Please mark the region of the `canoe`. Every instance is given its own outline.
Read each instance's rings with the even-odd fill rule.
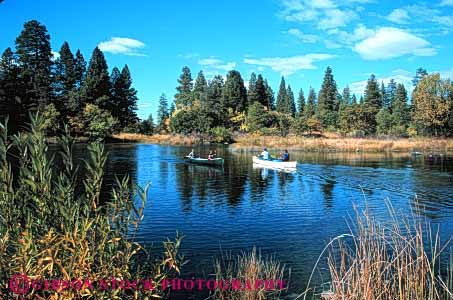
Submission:
[[[188,161],[195,164],[207,165],[222,166],[224,162],[224,159],[222,158],[216,158],[209,160],[210,159],[198,158],[187,158]]]
[[[253,156],[253,163],[259,165],[260,165],[271,168],[282,169],[293,169],[297,168],[297,161],[289,161],[285,162],[280,160],[263,160],[256,156]]]

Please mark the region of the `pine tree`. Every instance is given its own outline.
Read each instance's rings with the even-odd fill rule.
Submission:
[[[137,109],[137,100],[138,102],[137,91],[132,86],[132,78],[127,64],[122,68],[120,80],[121,80],[125,96],[124,107],[123,112],[124,110],[124,116],[118,120],[122,123],[120,123],[123,128],[130,126],[132,126],[138,122],[138,118],[136,113]]]
[[[266,91],[266,106],[268,110],[268,111],[275,110],[275,103],[274,93],[271,87],[268,83],[266,79],[265,79],[264,83]]]
[[[247,107],[247,91],[244,85],[244,82],[239,72],[235,70],[232,70],[228,72],[224,86],[223,95],[224,100],[223,101],[225,109],[231,109],[237,112],[242,112],[246,111]]]
[[[75,81],[76,87],[79,89],[81,87],[82,83],[85,79],[86,73],[86,62],[82,54],[79,49],[78,49],[75,56],[74,69],[75,76],[76,82]]]
[[[252,105],[253,103],[258,101],[258,98],[256,90],[256,84],[257,80],[256,75],[253,71],[251,74],[247,91],[247,96],[248,106]]]
[[[220,126],[226,123],[226,109],[224,105],[224,97],[223,93],[224,89],[224,84],[223,77],[219,75],[215,75],[208,85],[207,100],[206,105],[202,107],[204,112],[202,113],[206,115],[206,119],[204,123],[199,125],[200,129],[206,129],[210,127]]]
[[[351,98],[350,89],[348,85],[343,89],[342,100],[342,104],[345,105],[350,105],[352,100]],[[355,96],[354,97],[355,99]]]
[[[169,112],[169,116],[172,116],[176,109],[175,104],[175,103],[173,100],[170,106]]]
[[[381,108],[384,107],[385,107],[385,103],[387,96],[386,92],[386,88],[383,81],[381,81],[380,94],[380,98]]]
[[[287,96],[287,92],[285,80],[283,76],[282,76],[280,84],[279,91],[277,96],[276,109],[278,112],[285,113],[286,111]]]
[[[190,69],[186,66],[182,68],[182,74],[181,74],[179,79],[178,80],[179,85],[176,87],[177,92],[175,96],[176,105],[179,109],[180,108],[193,105],[192,104],[192,96],[193,82]]]
[[[287,97],[286,102],[286,106],[285,113],[291,115],[293,118],[295,115],[296,110],[295,101],[295,97],[290,86],[291,85],[288,85],[286,93]]]
[[[377,111],[379,111],[382,106],[381,95],[380,90],[379,92],[378,84],[374,75],[373,73],[368,80],[366,88],[364,94],[364,103],[368,106],[366,107],[371,108]]]
[[[327,67],[321,89],[318,96],[318,116],[324,127],[334,126],[336,124],[337,116],[337,86],[332,74],[332,69],[329,67]]]
[[[160,95],[159,102],[157,117],[157,122],[158,130],[159,132],[165,130],[166,130],[165,122],[168,117],[169,117],[168,108],[168,102],[165,94],[164,93]]]
[[[408,103],[408,99],[407,92],[403,84],[398,84],[396,88],[394,97],[391,103],[391,109],[395,125],[403,127],[407,127],[410,120],[410,115]]]
[[[16,59],[12,50],[8,47],[3,53],[0,60],[0,121],[4,123],[6,117],[9,116],[8,128],[11,132],[15,133],[23,123],[23,116],[25,113],[24,108],[21,104],[21,101],[25,96],[24,90],[22,89],[23,85],[19,76],[20,72],[19,66],[15,63]]]
[[[110,81],[107,64],[104,55],[100,49],[97,46],[93,51],[92,56],[90,60],[88,69],[85,80],[82,85],[80,93],[83,104],[96,104],[99,108],[109,110],[111,109],[110,105]]]
[[[384,107],[391,107],[393,102],[395,98],[396,88],[397,90],[397,85],[394,79],[392,77],[389,82],[385,91],[385,96],[383,104]]]
[[[259,74],[256,81],[255,91],[256,93],[256,101],[260,103],[265,107],[269,106],[268,105],[268,101],[266,96],[267,96],[266,92],[266,88],[264,84],[264,80],[261,74]]]
[[[356,103],[357,105],[357,98],[355,94],[354,93],[351,100],[351,104],[355,105]]]
[[[421,80],[426,76],[428,75],[428,73],[426,69],[420,67],[416,70],[416,74],[413,79],[412,82],[414,87],[416,87]]]
[[[306,119],[312,118],[316,113],[316,95],[315,91],[311,86],[309,90],[309,95],[307,100],[307,104],[305,107],[303,116]]]
[[[35,20],[24,23],[24,28],[16,40],[16,51],[17,59],[21,72],[20,76],[24,84],[23,89],[26,93],[25,99],[22,99],[22,104],[27,109],[33,110],[38,109],[43,110],[48,103],[49,99],[52,99],[52,94],[51,85],[52,81],[51,76],[51,69],[53,65],[50,41],[50,37],[45,26]]]
[[[115,66],[112,70],[110,77],[111,84],[111,97],[110,101],[111,105],[110,109],[111,115],[115,118],[119,120],[120,124],[125,122],[119,119],[124,115],[124,107],[125,97],[124,92],[123,85],[121,81],[121,73],[119,69]]]
[[[298,115],[302,115],[304,111],[305,105],[305,98],[304,93],[302,87],[299,92],[298,98],[298,102],[297,109]]]
[[[55,61],[55,67],[56,71],[55,78],[58,84],[58,93],[63,95],[67,95],[75,86],[76,82],[75,61],[74,56],[70,49],[69,43],[65,41],[62,46],[59,53],[60,54],[59,58]]]
[[[207,89],[208,85],[202,70],[200,70],[195,81],[195,83],[193,91],[193,99],[195,100],[202,101],[200,102],[206,101],[207,91]]]

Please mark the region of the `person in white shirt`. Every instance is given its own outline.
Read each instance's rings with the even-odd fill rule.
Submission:
[[[263,160],[269,160],[269,153],[267,149],[268,148],[264,148],[263,152],[260,154],[262,155],[260,155]]]
[[[191,158],[195,158],[195,156],[194,149],[191,149],[193,150],[189,153],[188,157]]]

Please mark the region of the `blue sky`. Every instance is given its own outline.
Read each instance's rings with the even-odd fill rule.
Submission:
[[[0,6],[0,51],[13,44],[25,21],[35,19],[45,24],[50,34],[53,50],[57,52],[64,41],[68,41],[74,53],[79,47],[86,59],[90,57],[93,48],[97,45],[104,51],[110,69],[128,64],[139,96],[139,117],[146,118],[151,111],[155,115],[159,95],[164,92],[171,101],[175,93],[176,81],[184,65],[190,66],[194,79],[199,70],[203,69],[208,79],[217,74],[224,74],[231,69],[239,69],[245,81],[249,79],[251,72],[262,73],[276,92],[282,75],[296,92],[302,87],[306,95],[310,85],[319,90],[325,68],[331,66],[338,85],[341,90],[347,83],[356,94],[361,93],[367,78],[372,73],[386,83],[392,77],[410,87],[410,81],[417,67],[422,66],[430,72],[440,72],[445,77],[453,77],[453,0],[411,1],[343,0],[299,0],[161,1],[55,1],[46,0],[34,1],[6,0]]]

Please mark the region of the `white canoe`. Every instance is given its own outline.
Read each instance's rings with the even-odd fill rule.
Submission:
[[[297,161],[289,161],[285,162],[277,160],[265,160],[261,159],[256,156],[253,156],[253,163],[256,164],[267,167],[271,168],[282,169],[295,169],[297,166]]]

